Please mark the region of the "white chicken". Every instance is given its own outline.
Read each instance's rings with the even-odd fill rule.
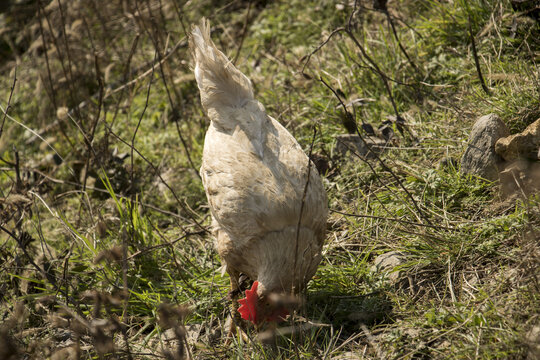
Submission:
[[[277,121],[266,114],[263,105],[255,99],[251,83],[211,41],[209,23],[203,19],[199,26],[193,26],[190,47],[195,63],[194,73],[200,92],[202,106],[211,122],[206,134],[200,172],[213,219],[213,232],[216,239],[216,247],[225,265],[231,280],[231,293],[239,293],[238,279],[242,272],[255,281],[251,289],[246,291],[246,298],[238,301],[243,305],[237,310],[243,318],[257,324],[267,321],[280,321],[287,313],[286,309],[274,303],[271,294],[295,294],[302,290],[315,273],[321,258],[321,250],[324,242],[327,216],[327,197],[318,172],[293,136]]]

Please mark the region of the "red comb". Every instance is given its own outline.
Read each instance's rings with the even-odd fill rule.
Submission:
[[[256,304],[258,300],[257,290],[259,282],[255,281],[252,286],[250,290],[245,290],[246,298],[240,299],[237,301],[242,305],[237,309],[243,319],[248,320],[254,323],[254,324],[258,323],[257,315],[256,310]]]

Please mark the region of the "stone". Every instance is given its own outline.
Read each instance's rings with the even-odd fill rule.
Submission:
[[[527,197],[533,194],[540,192],[540,162],[536,161],[532,161],[522,158],[517,159],[505,163],[505,168],[499,173],[499,180],[501,187],[501,195],[505,198],[510,198],[515,196],[522,197]]]
[[[374,158],[374,154],[379,154],[383,152],[387,142],[385,140],[373,137],[368,137],[360,138],[360,136],[356,134],[342,134],[335,137],[337,141],[333,152],[337,154],[341,157],[346,157],[348,153],[352,157],[358,155],[362,157]]]
[[[402,271],[396,268],[400,266],[405,264],[407,261],[406,255],[400,252],[396,251],[391,251],[386,253],[382,254],[375,258],[374,263],[371,269],[374,272],[378,272],[385,273],[389,281],[394,285],[399,283],[402,279],[401,275]]]
[[[495,145],[495,152],[507,161],[511,161],[520,158],[524,158],[534,160],[539,160],[540,136],[540,118],[527,127],[523,132],[498,139]]]
[[[494,114],[489,114],[478,119],[472,128],[467,148],[461,160],[461,174],[474,175],[492,181],[498,180],[499,167],[502,165],[502,159],[499,155],[495,153],[495,143],[501,138],[509,135],[509,130],[499,117]]]

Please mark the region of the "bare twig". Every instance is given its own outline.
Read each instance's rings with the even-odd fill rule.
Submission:
[[[248,4],[245,21],[243,25],[242,31],[240,39],[235,56],[232,63],[236,65],[238,58],[240,54],[247,31],[248,23],[249,25],[249,20],[250,12],[252,4],[252,1],[250,0]]]
[[[312,56],[316,53],[322,48],[331,40],[333,36],[339,33],[345,29],[341,27],[340,28],[334,29],[323,42],[316,47],[316,48],[305,57],[305,61],[301,71],[302,75],[305,77],[311,78],[306,72],[305,74],[305,70],[310,61]],[[303,57],[302,60],[304,59]]]
[[[384,12],[391,27],[392,31],[393,34],[397,42],[400,49],[412,67],[417,71],[419,71],[418,67],[410,57],[406,50],[402,44],[399,38],[392,18],[387,8]]]
[[[63,160],[62,156],[57,151],[52,144],[51,144],[39,134],[35,131],[21,122],[12,117],[12,116],[8,115],[4,108],[0,105],[0,111],[1,111],[5,114],[7,118],[28,131],[41,140],[50,148]]]
[[[382,82],[386,89],[397,119],[403,119],[400,115],[394,98],[392,93],[392,89],[391,89],[386,76],[375,61],[368,55],[364,47],[356,38],[350,29],[344,28],[342,31],[346,32],[347,34],[353,41],[359,49],[363,56],[371,66],[375,73],[380,77]]]
[[[58,109],[58,105],[54,88],[53,83],[50,63],[49,59],[48,54],[47,44],[43,27],[42,21],[37,21],[39,25],[40,33],[44,49],[44,55],[47,69],[47,73],[49,84],[50,90],[50,94],[47,92],[50,98],[55,109]],[[67,134],[63,126],[60,126],[60,131],[62,135],[69,145],[72,151],[77,151],[75,144],[72,141]],[[44,14],[42,5],[41,0],[37,0],[37,6],[38,14],[39,18],[46,18],[47,22],[49,21]],[[64,66],[63,62],[61,58],[61,54],[59,53],[60,60],[62,67]],[[55,41],[54,37],[51,35],[54,40]],[[44,89],[47,89],[46,85]]]
[[[431,225],[430,221],[420,208],[416,201],[412,195],[403,184],[399,178],[386,164],[377,154],[373,152],[373,155],[382,167],[386,171],[391,174],[391,175],[407,195],[410,200],[418,213],[419,219],[422,218],[429,224]],[[340,104],[347,115],[352,121],[356,121],[348,111],[346,106],[337,92],[321,77],[319,79],[327,88],[331,90],[340,103]],[[360,156],[356,154],[359,158],[365,162],[371,168],[372,172],[376,173],[375,169],[371,165],[368,161],[364,159]],[[361,141],[365,142],[357,127],[356,129],[358,137],[360,137]]]
[[[55,277],[51,277],[44,269],[40,267],[35,263],[23,244],[22,245],[21,239],[21,235],[17,236],[12,232],[0,224],[0,230],[1,230],[16,241],[19,247],[27,258],[29,262],[36,270],[39,273],[46,278],[50,280],[52,280],[51,283],[55,289],[56,290],[58,291],[57,285],[55,279]]]
[[[201,179],[201,177],[191,157],[191,155],[186,142],[182,134],[179,123],[179,119],[175,119],[175,123],[177,132],[179,136],[179,138],[186,153],[187,158],[190,165],[199,179]]]
[[[17,80],[17,67],[15,67],[14,70],[14,74],[13,81],[8,100],[7,104],[3,112],[2,122],[0,125],[0,140],[3,133],[3,130],[7,114],[11,107],[11,102]]]
[[[341,27],[332,31],[325,41],[324,41],[313,51],[309,54],[302,69],[302,73],[306,76],[304,71],[312,56],[314,54],[327,44],[334,35],[341,32],[345,32],[358,47],[362,55],[361,60],[365,62],[373,72],[379,75],[386,89],[394,110],[397,119],[403,119],[400,115],[396,104],[392,94],[392,91],[388,82],[387,77],[377,64],[367,53],[365,49],[355,37],[350,28],[350,22],[347,27]],[[426,217],[411,194],[406,188],[397,176],[384,162],[377,154],[373,154],[384,169],[390,173],[411,200],[419,216],[425,220],[429,224],[431,224],[430,220]],[[319,80],[335,95],[346,114],[353,122],[357,122],[348,111],[339,94],[321,77],[317,80]],[[364,141],[357,127],[356,131],[359,137]],[[371,167],[371,166],[366,160],[365,162]],[[373,167],[371,171],[375,171]],[[355,5],[355,12],[356,10],[356,3]]]
[[[311,158],[312,154],[313,147],[317,132],[315,125],[313,128],[313,134],[310,146],[307,162],[307,176],[305,186],[303,192],[298,221],[297,225],[296,234],[295,253],[293,270],[294,274],[293,275],[293,279],[297,278],[296,277],[296,269],[298,253],[299,241],[301,222],[305,204],[305,200],[307,195],[308,188],[310,181],[312,162]],[[293,281],[293,287],[291,290],[294,294],[294,287],[295,283]]]
[[[130,74],[130,70],[131,62],[136,50],[140,36],[138,32],[132,42],[129,54],[125,63],[122,80],[126,81],[126,80]],[[123,99],[125,91],[126,86],[122,86],[119,91],[121,91],[120,96],[119,95],[116,103],[113,117],[112,116],[110,127],[113,126],[118,115],[119,114],[120,104]],[[106,122],[106,118],[104,121]]]
[[[95,154],[92,144],[93,144],[95,133],[99,120],[101,114],[101,110],[103,105],[104,89],[104,85],[101,71],[99,65],[99,61],[93,39],[88,25],[85,19],[84,22],[91,45],[94,53],[94,64],[96,76],[98,82],[99,90],[99,96],[97,106],[97,112],[91,128],[90,132],[88,136],[87,149],[84,178],[83,183],[83,192],[86,186],[89,173],[91,154]],[[101,164],[101,158],[94,156],[94,161],[98,162],[103,169],[103,164]]]
[[[59,32],[63,34],[63,38],[65,45],[65,52],[66,52],[68,65],[66,66],[63,54],[64,52],[61,50],[58,38],[54,36],[55,32],[55,27],[51,23],[48,14],[42,11],[42,13],[46,21],[51,39],[52,39],[61,65],[64,77],[68,80],[67,84],[69,88],[68,94],[74,104],[75,102],[75,96],[76,90],[74,87],[74,77],[72,71],[72,64],[70,50],[68,46],[66,34],[66,27],[64,13],[60,2],[58,2],[62,23],[62,31]],[[76,118],[80,121],[81,117],[77,108],[76,111]],[[51,81],[49,85],[51,86],[51,91],[54,92],[54,83]],[[39,7],[42,7],[41,0],[38,0]],[[77,123],[80,128],[81,124]],[[45,39],[43,39],[44,43]]]
[[[380,77],[386,90],[392,105],[395,114],[397,119],[403,119],[400,114],[397,107],[391,88],[388,81],[390,78],[381,70],[377,64],[367,53],[365,49],[356,38],[350,29],[343,27],[338,28],[333,30],[330,34],[325,41],[324,41],[314,50],[308,55],[302,69],[301,73],[306,77],[310,78],[312,77],[305,73],[305,69],[307,66],[312,56],[317,52],[325,45],[327,44],[334,35],[342,32],[346,33],[359,49],[362,55],[359,60],[363,61],[369,69]]]
[[[199,222],[191,215],[192,211],[188,210],[186,206],[181,202],[177,194],[163,178],[160,172],[156,166],[149,160],[136,148],[132,148],[134,152],[144,160],[153,170],[155,175],[158,176],[162,183],[166,186],[182,209],[187,213],[192,221],[202,230],[208,233],[210,232]],[[130,144],[115,133],[109,128],[110,134],[114,136],[118,140],[125,144],[126,146],[130,147]]]
[[[131,205],[129,208],[130,215],[129,219],[131,223],[128,230],[130,234],[132,244],[135,243],[135,228],[133,212],[136,196],[136,192],[134,186],[134,158],[135,140],[143,118],[148,106],[153,79],[153,75],[154,67],[152,69],[152,75],[149,80],[144,108],[141,113],[137,124],[132,136],[130,145],[131,153],[130,159],[131,163],[130,175],[131,197]],[[123,290],[127,300],[124,301],[123,318],[127,315],[127,311],[129,295],[129,291],[127,275],[128,263],[127,257],[128,247],[127,238],[122,235],[122,272]],[[157,50],[154,55],[154,61],[157,56]]]
[[[397,222],[409,225],[412,225],[422,227],[426,227],[430,228],[450,231],[454,231],[456,229],[447,227],[435,225],[419,223],[401,219],[397,218],[393,218],[380,216],[367,215],[347,213],[336,210],[330,209],[331,212],[339,214],[348,217],[364,218],[381,220]]]
[[[18,192],[22,190],[23,186],[20,173],[20,167],[19,154],[15,146],[13,146],[14,155],[15,159],[15,168],[16,182],[15,186],[16,192]]]
[[[469,35],[471,43],[477,74],[481,84],[481,86],[484,91],[488,96],[492,94],[491,93],[485,82],[481,69],[477,52],[477,50],[474,37],[472,30],[471,19],[469,14],[468,19],[468,25]]]
[[[158,57],[159,70],[161,75],[161,80],[165,88],[171,109],[175,114],[175,121],[179,138],[186,154],[189,163],[193,169],[196,175],[200,178],[198,170],[194,164],[193,160],[192,160],[188,145],[185,139],[180,130],[178,123],[180,119],[180,115],[179,115],[174,102],[171,95],[171,91],[167,81],[167,77],[164,68],[165,61],[161,61],[162,58],[160,41],[159,37],[153,35],[153,33],[157,33],[157,25],[153,23],[156,31],[152,32],[146,27],[143,22],[143,27],[153,43]],[[175,93],[178,105],[182,103],[182,102],[179,96],[175,90]],[[174,90],[174,86],[172,89]]]
[[[37,169],[29,168],[22,167],[21,170],[27,172],[32,172],[38,174],[49,181],[53,183],[73,186],[73,187],[81,189],[80,191],[82,192],[82,185],[76,182],[68,181],[54,178],[47,174]],[[155,211],[159,213],[173,217],[186,222],[187,219],[173,212],[162,209],[150,204],[149,204],[137,199],[135,203]],[[86,185],[86,189],[106,194],[110,193],[108,190],[94,187]],[[120,194],[115,194],[119,198],[127,199],[130,197]],[[5,167],[1,167],[0,171],[12,171],[12,169]],[[7,164],[15,167],[14,163],[3,161]]]

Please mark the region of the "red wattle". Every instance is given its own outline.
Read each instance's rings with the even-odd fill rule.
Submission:
[[[255,281],[252,286],[250,290],[245,290],[246,297],[238,300],[241,306],[237,309],[243,319],[248,320],[256,324],[258,323],[258,318],[256,310],[256,306],[258,299],[257,290],[259,282]]]

